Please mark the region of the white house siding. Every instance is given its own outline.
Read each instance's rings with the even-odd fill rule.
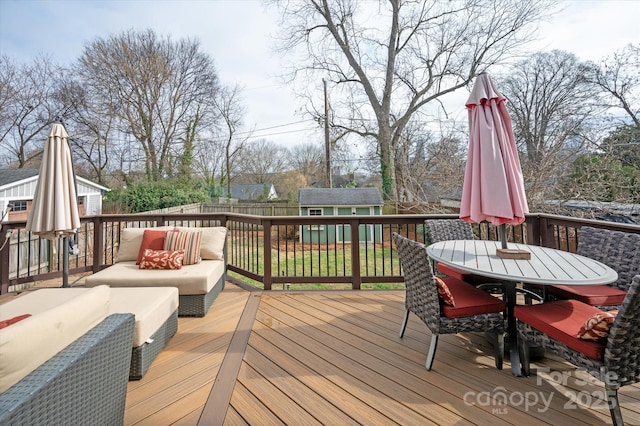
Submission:
[[[36,190],[38,176],[34,176],[1,186],[0,189],[0,211],[4,211],[9,203],[16,201],[28,201],[30,205]],[[108,189],[83,178],[78,177],[76,182],[77,188],[77,195],[80,197],[85,197],[85,201],[84,215],[90,215],[102,214],[102,196]],[[12,220],[26,220],[26,218],[16,218],[14,213]],[[9,216],[4,219],[9,221]]]
[[[85,215],[97,215],[101,214],[102,210],[102,195],[98,194],[87,195],[85,201]]]
[[[34,178],[27,181],[25,181],[20,185],[15,186],[7,185],[0,189],[0,208],[4,211],[8,204],[13,201],[32,200],[37,183],[37,178]]]

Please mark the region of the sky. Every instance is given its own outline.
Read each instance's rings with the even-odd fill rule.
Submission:
[[[309,120],[305,121],[298,111],[301,106],[293,94],[278,78],[286,59],[273,52],[273,37],[277,30],[277,17],[274,11],[266,9],[259,0],[117,0],[113,1],[85,0],[0,0],[0,54],[7,54],[19,61],[28,62],[39,54],[51,55],[59,63],[70,64],[80,56],[85,45],[98,37],[107,37],[130,29],[143,30],[151,27],[157,34],[170,35],[175,40],[188,37],[200,40],[202,50],[213,58],[221,82],[227,85],[240,84],[243,88],[247,127],[255,129],[254,138],[262,137],[286,146],[294,145],[307,138],[323,140],[323,132]],[[540,25],[540,40],[532,47],[537,50],[561,49],[574,53],[582,60],[597,60],[632,42],[640,42],[637,20],[640,15],[640,0],[579,0],[559,2],[566,7],[550,21]],[[454,115],[466,115],[463,104],[469,93],[457,93],[461,107],[454,111]]]

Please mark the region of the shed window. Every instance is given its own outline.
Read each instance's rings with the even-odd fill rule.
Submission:
[[[309,209],[309,216],[322,216],[323,214],[323,210],[321,209]],[[324,230],[324,225],[310,225],[309,228],[310,231],[320,231]]]

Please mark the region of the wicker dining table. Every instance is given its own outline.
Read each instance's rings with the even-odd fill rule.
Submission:
[[[521,368],[516,336],[516,320],[513,313],[516,302],[516,286],[520,283],[547,285],[600,285],[615,282],[618,278],[617,272],[603,263],[577,254],[545,247],[524,244],[508,243],[508,249],[522,250],[530,253],[530,259],[506,259],[497,255],[496,250],[501,248],[501,242],[484,240],[447,240],[428,245],[427,252],[430,258],[436,261],[469,273],[499,280],[502,284],[504,299],[507,306],[507,332],[509,337],[509,349],[512,375],[521,376]]]

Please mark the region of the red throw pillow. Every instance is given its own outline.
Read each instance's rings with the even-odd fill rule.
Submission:
[[[198,231],[196,232],[180,231],[168,231],[166,235],[164,246],[164,250],[184,250],[184,254],[183,265],[188,265],[200,263],[200,245],[202,232]]]
[[[166,230],[154,230],[148,229],[144,231],[143,236],[142,242],[139,250],[137,259],[136,264],[139,265],[146,249],[159,250],[163,250],[165,241]]]
[[[183,262],[184,250],[171,251],[169,250],[158,250],[146,249],[139,265],[139,269],[181,269]]]
[[[0,321],[0,329],[7,327],[18,322],[31,316],[31,314],[22,314],[9,319],[4,320]]]
[[[613,311],[603,311],[595,314],[588,318],[581,327],[577,335],[578,338],[586,340],[595,340],[593,341],[605,340],[608,336],[610,328],[614,321],[619,311],[615,310]]]
[[[444,303],[451,306],[455,306],[455,302],[453,296],[445,282],[441,278],[433,276],[436,283],[439,295],[442,299]]]

